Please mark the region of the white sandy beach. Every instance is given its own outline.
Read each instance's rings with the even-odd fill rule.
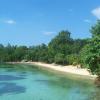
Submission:
[[[46,68],[51,69],[57,71],[68,73],[79,75],[88,76],[86,77],[96,78],[96,75],[92,75],[86,68],[79,68],[76,66],[71,65],[65,66],[53,64],[49,64],[38,62],[19,62],[21,63],[35,65],[40,66],[42,68]]]

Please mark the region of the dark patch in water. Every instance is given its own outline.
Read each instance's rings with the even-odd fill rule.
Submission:
[[[6,72],[13,72],[17,70],[13,68],[9,68],[9,70],[7,67]]]
[[[17,72],[18,76],[20,77],[24,77],[24,79],[27,75],[27,72]]]
[[[0,81],[6,81],[17,80],[26,79],[24,77],[20,77],[9,75],[0,75]]]
[[[26,74],[26,72],[21,72],[22,74]]]
[[[11,93],[16,94],[24,93],[26,89],[25,87],[14,84],[16,83],[12,83],[2,82],[4,83],[0,83],[0,86],[3,86],[1,87],[0,88],[0,95],[7,94],[13,94]]]
[[[21,74],[18,76],[22,77],[26,77],[28,75],[24,74]]]

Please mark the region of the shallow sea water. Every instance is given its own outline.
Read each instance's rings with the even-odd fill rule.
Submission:
[[[40,69],[37,67],[29,65],[23,65],[21,64],[17,65],[4,64],[0,65],[0,100],[100,100],[100,88],[95,86],[91,80],[87,80],[83,79],[80,78],[76,79],[69,75],[62,75],[58,73],[48,72],[50,71]]]

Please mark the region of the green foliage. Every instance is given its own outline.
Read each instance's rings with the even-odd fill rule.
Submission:
[[[89,44],[84,47],[82,51],[83,59],[84,60],[82,60],[85,65],[90,69],[93,74],[98,74],[96,75],[100,76],[100,21],[98,21],[96,25],[94,27],[93,26],[91,30],[92,34],[92,38],[90,39]]]
[[[87,40],[85,39],[72,39],[71,37],[71,33],[68,31],[62,31],[58,33],[58,35],[53,38],[48,45],[43,44],[36,46],[32,46],[28,48],[29,47],[23,46],[12,46],[9,44],[5,47],[2,45],[0,45],[0,59],[1,63],[3,61],[37,61],[49,63],[66,64],[73,64],[78,63],[79,56],[78,56],[80,51],[82,48],[87,42]]]
[[[98,20],[96,24],[96,25],[93,26],[90,31],[92,33],[92,37],[99,36],[100,36],[100,20]]]
[[[66,55],[66,59],[69,65],[78,65],[80,61],[79,59],[79,55],[75,54],[71,54],[67,56]]]
[[[65,64],[65,61],[64,54],[59,53],[55,55],[55,63],[60,64]]]
[[[72,51],[71,49],[73,55],[74,54],[79,54],[79,50],[80,52],[81,50],[84,46],[84,45],[88,44],[88,39],[75,39],[73,42]]]
[[[71,40],[70,35],[71,33],[67,31],[62,31],[53,39],[52,39],[48,46],[51,50],[54,56],[55,55],[58,53],[67,54],[71,53],[70,52],[70,48],[71,50],[70,46],[72,43],[72,38]]]

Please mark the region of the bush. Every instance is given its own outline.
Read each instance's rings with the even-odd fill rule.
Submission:
[[[60,64],[65,64],[65,59],[64,54],[59,53],[55,55],[55,63]]]
[[[71,55],[66,56],[66,61],[67,59],[68,64],[72,65],[76,65],[79,64],[79,55],[75,54],[71,54]]]

